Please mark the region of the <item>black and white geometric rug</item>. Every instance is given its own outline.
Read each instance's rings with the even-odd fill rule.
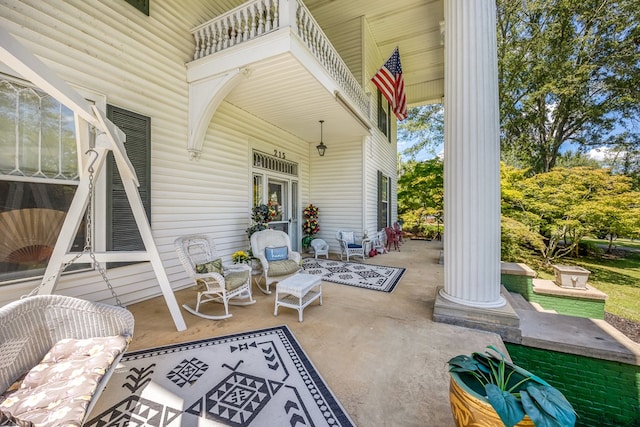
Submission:
[[[112,376],[94,408],[86,426],[348,426],[354,425],[287,327],[281,326],[267,329],[133,352],[125,354],[118,369]]]
[[[385,292],[392,292],[407,269],[401,268],[360,263],[344,262],[335,260],[331,260],[310,258],[304,258],[302,266],[304,272],[310,274],[321,275],[323,280],[330,282],[375,290]]]

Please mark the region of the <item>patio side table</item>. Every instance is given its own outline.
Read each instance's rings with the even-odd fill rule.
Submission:
[[[277,316],[279,306],[292,308],[297,310],[299,314],[299,322],[303,322],[303,309],[317,299],[322,306],[321,276],[302,273],[297,274],[277,283],[276,288],[276,294],[274,316]]]

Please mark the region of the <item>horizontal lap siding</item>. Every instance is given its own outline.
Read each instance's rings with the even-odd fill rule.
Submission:
[[[251,140],[274,141],[300,159],[302,171],[308,170],[308,145],[226,103],[221,105],[209,128],[200,160],[190,160],[187,152],[188,118],[188,89],[184,64],[193,58],[193,41],[189,30],[225,10],[226,5],[204,0],[191,0],[188,8],[179,0],[158,0],[151,3],[151,17],[140,13],[123,1],[49,0],[27,0],[0,4],[1,25],[66,81],[106,96],[107,103],[151,117],[152,211],[151,224],[154,237],[172,286],[176,288],[188,285],[173,248],[173,240],[180,235],[193,232],[207,232],[215,237],[222,255],[227,258],[235,250],[248,248],[248,242],[244,230],[249,224],[250,196],[249,157]],[[124,304],[136,302],[161,294],[154,273],[148,262],[110,270],[107,274]],[[63,276],[56,292],[97,301],[112,302],[110,293],[96,272],[83,272]],[[33,282],[4,286],[0,295],[0,305],[16,299],[40,283]],[[309,189],[304,176],[300,177],[301,205],[308,202]]]
[[[397,140],[396,136],[397,128],[397,123],[392,113],[391,130],[392,138],[391,142],[377,127],[377,88],[371,81],[371,77],[378,71],[391,52],[379,52],[371,33],[365,24],[364,36],[365,40],[365,76],[366,91],[372,94],[371,105],[371,122],[373,126],[370,138],[365,149],[367,161],[367,167],[365,180],[367,199],[367,212],[373,212],[367,216],[367,230],[371,231],[377,229],[377,170],[381,171],[391,179],[391,216],[393,221],[397,216]]]
[[[330,244],[330,251],[337,252],[338,247],[335,235],[337,230],[353,230],[359,235],[363,230],[363,211],[362,178],[363,174],[362,159],[362,141],[341,142],[337,141],[327,141],[328,148],[324,157],[319,157],[315,151],[315,147],[311,150],[315,152],[311,166],[311,202],[319,208],[319,219],[320,231],[317,237],[322,238]]]

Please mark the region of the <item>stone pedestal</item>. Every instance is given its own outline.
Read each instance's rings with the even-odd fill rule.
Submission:
[[[562,288],[577,289],[586,289],[588,278],[590,274],[590,271],[578,266],[564,265],[552,265],[555,273],[555,283]]]

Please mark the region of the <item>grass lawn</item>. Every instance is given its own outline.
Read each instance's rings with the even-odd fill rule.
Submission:
[[[626,247],[640,250],[640,240],[633,240],[622,238],[618,238],[613,241],[613,248],[622,247]],[[590,243],[600,245],[607,245],[609,244],[608,240],[599,239],[591,238],[584,238],[580,241],[583,242]]]
[[[569,258],[564,258],[557,264],[567,264],[578,265],[592,272],[587,283],[592,286],[607,294],[608,298],[605,305],[605,311],[640,323],[640,253],[634,253],[622,258],[593,257]],[[553,274],[547,272],[541,273],[540,277],[547,279],[553,279]]]

